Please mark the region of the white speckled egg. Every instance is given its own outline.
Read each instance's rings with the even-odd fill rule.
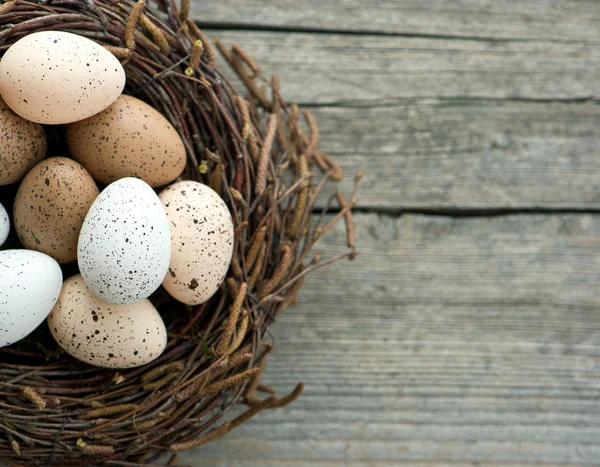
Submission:
[[[79,360],[94,365],[109,368],[130,368],[140,366],[152,361],[159,357],[165,349],[167,341],[167,332],[162,318],[149,300],[143,300],[133,305],[118,305],[107,303],[96,296],[86,286],[80,274],[65,280],[58,302],[48,317],[48,324],[53,337],[66,352]]]
[[[58,263],[49,256],[39,252],[27,250],[7,250],[0,252],[0,348],[12,344],[27,336],[41,324],[51,311],[59,296],[62,284],[62,273]]]
[[[10,220],[7,212],[3,205],[0,204],[0,247],[5,242],[8,237],[10,229]]]
[[[159,196],[167,214],[171,229],[171,262],[169,266],[169,273],[162,284],[169,294],[177,300],[189,305],[201,304],[207,300],[216,292],[223,281],[230,265],[233,251],[234,233],[232,218],[227,206],[217,193],[209,187],[194,181],[183,181],[174,184],[162,191]]]
[[[106,187],[91,206],[85,219],[79,236],[77,256],[81,273],[87,285],[97,296],[110,303],[123,304],[132,304],[146,298],[158,288],[168,271],[171,251],[171,240],[168,221],[160,201],[150,186],[141,180],[133,178],[124,178]]]
[[[125,72],[118,59],[100,45],[82,36],[60,31],[44,31],[30,34],[19,40],[6,51],[0,63],[0,93],[5,102],[15,113],[30,121],[46,124],[64,124],[84,119],[96,114],[111,105],[120,96],[125,84]]]

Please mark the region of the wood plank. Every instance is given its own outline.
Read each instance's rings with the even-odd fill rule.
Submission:
[[[347,175],[339,187],[344,192],[351,191],[352,175],[359,170],[366,170],[366,175],[359,194],[359,206],[363,208],[399,210],[492,209],[596,209],[600,204],[600,195],[597,175],[600,171],[598,152],[600,145],[600,106],[595,104],[551,103],[427,99],[423,100],[408,100],[396,105],[363,108],[321,107],[312,109],[320,125],[322,150],[335,156]],[[323,195],[320,205],[328,197]]]
[[[591,42],[600,40],[600,31],[597,26],[600,21],[600,7],[595,0],[584,0],[564,2],[547,1],[495,0],[454,0],[450,1],[394,0],[361,1],[357,0],[307,0],[300,2],[289,0],[227,0],[213,3],[192,1],[192,17],[203,23],[217,23],[257,27],[279,27],[293,30],[298,28],[370,32],[374,33],[493,38],[510,40],[521,39],[581,40]]]
[[[600,200],[597,185],[600,109],[597,101],[580,101],[578,96],[598,96],[600,77],[600,53],[589,48],[570,45],[550,45],[566,49],[554,56],[538,44],[520,43],[485,45],[475,42],[351,36],[233,32],[218,33],[227,44],[239,42],[255,55],[267,74],[275,72],[282,76],[284,96],[310,106],[321,124],[322,148],[336,156],[348,176],[341,188],[347,192],[354,172],[363,169],[368,173],[358,202],[361,208],[398,210],[489,209],[596,209]],[[572,55],[566,50],[579,47],[579,52]],[[421,58],[407,58],[418,50]],[[577,65],[570,60],[583,60]],[[591,60],[592,66],[582,64]]]
[[[342,103],[348,105],[371,103],[394,102],[400,98],[443,97],[513,99],[574,99],[597,98],[600,94],[600,48],[591,44],[522,41],[492,42],[473,40],[441,40],[417,37],[291,33],[275,32],[206,30],[210,37],[217,36],[226,44],[239,43],[255,58],[267,75],[275,71],[282,80],[284,93],[289,99],[304,104],[321,104]]]
[[[276,345],[263,381],[275,384],[283,394],[301,380],[307,384],[304,396],[289,408],[263,414],[220,441],[185,454],[182,460],[192,465],[249,466],[349,465],[354,466],[512,465],[597,465],[600,453],[600,301],[595,289],[600,273],[600,217],[588,215],[518,215],[489,218],[459,218],[413,215],[397,217],[371,214],[356,215],[361,253],[355,264],[339,263],[308,278],[299,305],[287,311],[273,329]],[[332,254],[345,248],[344,232],[340,225],[320,248]]]

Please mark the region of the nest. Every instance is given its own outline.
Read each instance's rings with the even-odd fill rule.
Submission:
[[[278,408],[294,401],[302,391],[302,383],[289,395],[281,397],[260,379],[272,345],[267,328],[295,299],[306,273],[339,259],[355,257],[354,235],[350,210],[354,203],[354,191],[347,201],[337,192],[318,216],[312,214],[316,197],[329,180],[341,179],[341,169],[330,157],[317,150],[319,132],[313,115],[283,100],[277,77],[265,78],[259,66],[236,44],[229,50],[215,40],[216,47],[247,88],[238,93],[216,67],[217,53],[203,32],[188,18],[189,0],[175,6],[174,0],[158,0],[153,5],[125,0],[11,0],[0,6],[0,53],[24,35],[40,30],[63,30],[82,35],[102,44],[123,62],[127,75],[126,92],[149,103],[169,119],[185,141],[189,161],[183,178],[198,180],[216,190],[229,206],[235,224],[235,244],[233,260],[225,283],[211,300],[200,307],[186,307],[160,292],[150,297],[167,323],[169,339],[165,353],[151,364],[131,370],[115,371],[85,365],[64,354],[40,328],[29,340],[0,350],[0,461],[15,465],[175,465],[175,453],[218,439],[262,410]],[[348,249],[340,255],[322,261],[320,255],[310,256],[313,246],[339,220],[346,221]],[[236,418],[227,414],[236,404],[247,408]],[[335,204],[337,214],[325,218],[326,211]]]

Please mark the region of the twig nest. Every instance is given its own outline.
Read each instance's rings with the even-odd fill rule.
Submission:
[[[319,134],[315,117],[286,102],[277,77],[266,77],[240,45],[215,44],[246,88],[236,90],[216,66],[216,54],[210,39],[187,17],[190,2],[183,0],[181,12],[172,0],[121,2],[103,0],[52,2],[33,0],[0,4],[0,93],[14,112],[0,105],[0,128],[14,129],[18,135],[0,142],[9,154],[0,161],[0,202],[6,207],[15,204],[18,235],[9,235],[0,257],[10,256],[11,268],[0,268],[0,321],[10,314],[11,322],[0,322],[0,340],[10,327],[11,337],[0,344],[9,344],[33,330],[58,302],[46,323],[17,344],[0,348],[0,384],[9,403],[1,411],[7,442],[0,443],[0,460],[35,466],[75,466],[114,463],[132,465],[159,464],[166,451],[177,452],[220,438],[263,410],[276,409],[294,401],[302,391],[302,383],[288,396],[280,397],[260,380],[272,345],[268,328],[294,300],[308,272],[355,254],[355,238],[350,211],[355,197],[332,197],[325,209],[338,208],[336,216],[313,218],[313,206],[329,180],[342,178],[335,160],[318,150]],[[347,250],[324,261],[311,253],[318,241],[340,219],[347,223]],[[38,174],[19,191],[17,183],[46,156],[47,147],[52,156],[76,158],[70,164],[82,172],[79,180],[59,174],[51,159],[42,162],[57,177]],[[77,191],[70,199],[62,190],[63,205],[50,206],[25,189],[31,184],[45,200],[56,181]],[[49,256],[22,248],[20,240],[65,262],[72,258],[72,238],[80,227],[76,262],[61,266],[67,278],[61,290],[61,267]],[[82,225],[77,217],[79,196],[88,205],[96,193],[84,191],[87,172],[102,191],[91,204]],[[21,317],[23,306],[2,310],[6,283],[14,295],[40,312]],[[248,406],[238,417],[223,424],[221,416],[237,403]],[[44,267],[53,280],[38,280]],[[60,226],[69,231],[61,245]],[[18,114],[51,127],[24,121]],[[56,229],[40,217],[56,220]],[[12,251],[23,251],[20,261]],[[36,257],[37,268],[27,266]]]

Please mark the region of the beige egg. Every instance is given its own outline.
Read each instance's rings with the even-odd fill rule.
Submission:
[[[146,299],[132,305],[117,305],[108,303],[95,296],[86,286],[80,274],[65,280],[59,299],[48,317],[48,324],[53,337],[66,352],[75,358],[89,364],[109,368],[131,368],[141,366],[158,358],[165,349],[167,341],[167,333],[163,320],[151,302]]]
[[[78,238],[85,218],[92,204],[100,193],[90,174],[78,163],[70,159],[62,157],[54,157],[45,160],[36,165],[23,180],[17,192],[14,203],[13,214],[15,230],[21,242],[27,249],[36,250],[50,255],[59,263],[68,263],[76,260]]]
[[[26,120],[16,114],[0,98],[0,186],[7,185],[20,181],[30,169],[44,158],[47,150],[47,144],[45,132],[41,125]]]
[[[234,235],[232,218],[226,204],[213,189],[196,181],[183,181],[171,185],[160,193],[159,197],[165,209],[171,230],[171,260],[168,273],[163,284],[168,293],[177,300],[189,305],[195,305],[203,303],[215,293],[223,281],[231,263]]]
[[[121,178],[130,177],[140,178],[152,187],[163,186],[173,181],[184,171],[186,164],[186,151],[180,136],[167,119],[151,106],[134,97],[122,95],[109,108],[90,118],[67,126],[67,141],[72,157],[83,165],[99,183],[109,184]]]
[[[118,59],[103,47],[93,41],[82,36],[61,31],[42,31],[26,35],[13,44],[4,54],[0,63],[0,94],[9,107],[18,114],[28,120],[45,124],[63,124],[87,118],[103,110],[115,101],[124,88],[126,76],[123,68]]]

